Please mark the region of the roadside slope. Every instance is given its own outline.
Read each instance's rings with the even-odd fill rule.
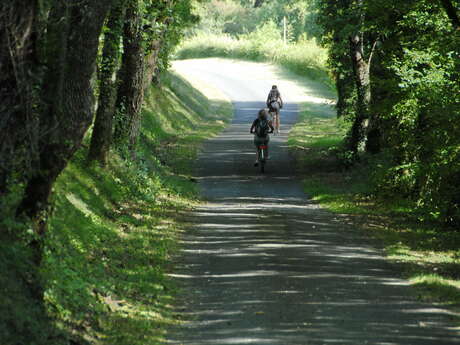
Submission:
[[[27,289],[20,284],[17,272],[25,273],[19,263],[26,262],[25,252],[14,248],[2,248],[2,253],[10,254],[14,252],[15,260],[7,261],[0,257],[2,295],[0,305],[0,344],[110,344],[127,345],[160,343],[163,338],[165,326],[175,321],[169,308],[175,285],[164,275],[176,246],[176,236],[184,225],[177,218],[178,213],[189,208],[197,199],[196,187],[190,176],[191,168],[202,140],[218,133],[231,116],[231,106],[223,95],[199,92],[176,74],[165,77],[163,88],[152,87],[147,96],[143,112],[142,132],[137,161],[123,161],[115,152],[111,153],[110,165],[106,169],[86,165],[87,140],[57,181],[54,194],[55,208],[50,224],[41,273],[45,288],[46,305],[42,308],[33,307],[35,300],[26,294]],[[47,320],[45,312],[52,317]]]

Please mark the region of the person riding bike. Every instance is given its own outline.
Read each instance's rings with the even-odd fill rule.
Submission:
[[[274,129],[272,123],[268,118],[266,109],[261,109],[258,113],[258,117],[254,120],[250,129],[250,133],[254,133],[254,144],[256,148],[256,160],[253,166],[258,166],[259,160],[258,149],[259,145],[267,145],[267,149],[266,151],[268,157],[268,151],[269,133],[273,133]]]
[[[280,122],[279,118],[280,114],[280,110],[283,106],[283,102],[281,96],[281,95],[276,85],[273,85],[267,97],[266,104],[269,109],[270,113],[275,113],[274,120],[277,133],[279,133],[280,126]]]

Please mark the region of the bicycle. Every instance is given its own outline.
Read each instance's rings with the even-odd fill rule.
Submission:
[[[258,148],[258,161],[260,169],[260,172],[263,173],[265,172],[265,166],[267,158],[267,154],[268,144],[265,143],[263,144],[258,145],[257,150]]]

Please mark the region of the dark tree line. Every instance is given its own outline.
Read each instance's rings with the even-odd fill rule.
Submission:
[[[80,146],[89,128],[94,123],[87,163],[95,161],[105,166],[110,157],[111,147],[128,154],[125,159],[135,159],[141,120],[141,108],[146,90],[154,81],[158,83],[161,72],[166,68],[173,48],[179,41],[185,28],[197,19],[191,14],[191,0],[13,0],[0,2],[0,238],[3,243],[25,243],[33,254],[32,264],[39,267],[43,252],[42,243],[52,208],[50,200],[54,183]],[[42,291],[38,280],[26,279],[37,299],[42,299]],[[20,223],[30,225],[34,235],[26,236],[27,226],[15,226]]]
[[[0,193],[4,197],[13,191],[20,196],[14,208],[18,216],[25,215],[36,220],[37,232],[44,232],[42,213],[46,210],[53,183],[80,145],[95,116],[95,122],[89,155],[89,159],[105,163],[115,134],[118,144],[127,145],[134,156],[136,143],[139,132],[141,108],[144,93],[154,77],[164,67],[171,49],[178,40],[183,29],[195,19],[190,14],[190,1],[184,0],[113,0],[45,1],[14,0],[0,4],[0,76],[1,146]],[[98,106],[95,112],[96,97],[95,88],[96,82],[98,86]],[[98,50],[102,38],[103,44],[102,52],[98,60]]]
[[[460,81],[460,42],[459,21],[460,5],[457,0],[409,0],[404,2],[393,0],[382,2],[360,0],[318,1],[320,25],[323,29],[323,42],[329,47],[329,62],[338,92],[337,113],[350,122],[350,129],[344,144],[344,156],[352,160],[358,160],[363,150],[371,154],[382,153],[386,160],[380,178],[379,193],[402,196],[413,200],[426,215],[451,224],[460,224],[460,190],[455,182],[460,178]]]

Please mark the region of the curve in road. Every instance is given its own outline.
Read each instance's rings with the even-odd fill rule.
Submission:
[[[416,301],[407,281],[399,278],[397,270],[359,232],[308,200],[297,177],[287,147],[287,133],[297,118],[297,99],[324,102],[313,89],[303,89],[284,80],[273,66],[219,59],[178,61],[174,66],[177,71],[188,78],[197,78],[220,89],[232,99],[235,110],[233,123],[219,136],[207,141],[197,163],[197,176],[202,193],[208,202],[190,215],[190,228],[184,237],[182,255],[175,276],[183,290],[181,313],[188,315],[189,321],[171,333],[169,343],[189,345],[220,344],[354,344],[380,344],[435,345],[460,343],[458,329],[453,329],[452,316],[446,310]],[[258,110],[263,107],[266,95],[274,81],[278,83],[287,105],[282,112],[282,135],[272,137],[266,175],[261,176],[253,166],[254,152],[249,127]]]

